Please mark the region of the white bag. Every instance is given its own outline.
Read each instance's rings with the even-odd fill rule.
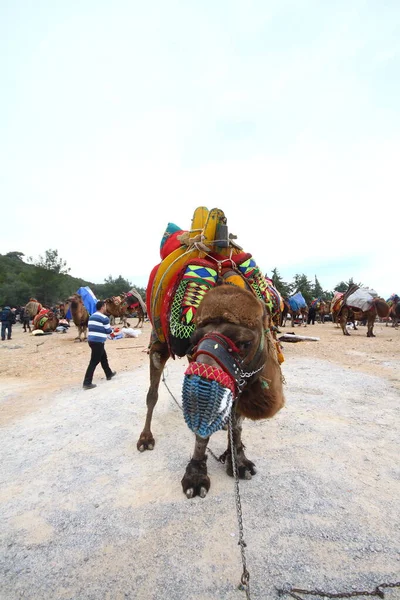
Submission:
[[[347,298],[346,303],[347,306],[356,308],[364,312],[369,310],[371,308],[374,298],[378,296],[377,292],[374,289],[366,288],[360,288],[357,290]]]

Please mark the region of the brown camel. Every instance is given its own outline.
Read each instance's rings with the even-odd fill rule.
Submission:
[[[307,325],[308,311],[308,307],[303,307],[296,311],[295,311],[290,308],[289,309],[289,313],[291,316],[291,321],[293,328],[295,325],[295,320],[302,320],[300,321],[299,326],[303,325],[305,326]]]
[[[29,302],[26,305],[24,310],[24,314],[29,316],[30,320],[34,319],[38,313],[42,310],[42,305],[34,298],[30,298]],[[26,323],[28,325],[29,331],[30,333],[32,330],[30,325],[30,321],[27,320]]]
[[[344,335],[350,335],[346,327],[348,320],[353,321],[354,328],[356,331],[355,320],[360,321],[366,320],[367,324],[367,337],[375,337],[373,331],[375,320],[377,315],[380,317],[387,317],[389,313],[389,305],[381,298],[378,297],[373,299],[371,308],[367,311],[364,312],[345,305],[339,310],[338,318]]]
[[[400,300],[399,296],[395,295],[394,295],[391,300],[389,312],[388,316],[386,320],[386,326],[388,326],[389,318],[391,318],[392,322],[392,327],[398,327],[398,325],[400,318]]]
[[[120,294],[122,295],[112,297],[105,300],[107,314],[111,316],[114,320],[118,317],[120,318],[124,327],[128,327],[130,326],[127,320],[127,314],[134,312],[137,314],[138,321],[135,328],[142,327],[144,323],[146,307],[139,293],[133,288],[130,292]]]
[[[316,311],[319,316],[319,322],[323,324],[325,323],[325,317],[330,314],[330,302],[327,302],[323,300],[321,300],[319,304],[319,306]]]
[[[182,488],[188,499],[198,495],[204,499],[210,487],[210,480],[207,474],[207,460],[206,449],[211,433],[222,427],[221,422],[214,428],[201,430],[196,418],[203,419],[201,406],[210,412],[216,391],[222,394],[221,406],[226,419],[231,413],[232,423],[232,436],[237,463],[237,470],[240,478],[251,479],[256,472],[255,465],[245,456],[242,438],[242,424],[245,417],[255,420],[270,418],[280,410],[284,403],[282,376],[277,354],[277,347],[270,330],[272,320],[264,303],[248,290],[226,283],[209,290],[201,300],[194,319],[195,329],[186,351],[190,363],[185,375],[183,394],[183,408],[186,422],[196,434],[194,451],[182,480]],[[147,396],[147,414],[144,428],[137,443],[138,451],[153,450],[155,442],[151,429],[153,411],[157,402],[160,377],[171,353],[169,341],[161,342],[153,333],[149,351],[150,359],[150,385]],[[230,438],[228,434],[228,448],[221,458],[227,464],[227,474],[233,475]],[[209,413],[205,421],[209,424],[211,418]]]
[[[45,332],[50,332],[55,331],[58,324],[58,319],[54,313],[54,312],[49,309],[44,308],[34,317],[33,322],[33,330],[37,330],[39,329]]]
[[[287,298],[286,297],[283,301],[283,309],[281,313],[280,322],[280,326],[284,327],[286,324],[287,318],[290,310],[290,306]]]
[[[89,318],[89,314],[83,303],[82,298],[80,294],[75,293],[68,299],[64,306],[64,315],[66,315],[70,307],[73,322],[77,326],[78,330],[78,335],[74,340],[79,342],[87,340],[87,331]],[[82,341],[81,338],[82,334],[84,336]]]

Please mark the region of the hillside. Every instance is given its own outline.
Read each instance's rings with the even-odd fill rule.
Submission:
[[[89,286],[98,298],[104,298],[112,295],[116,295],[131,288],[132,284],[121,276],[116,279],[110,277],[100,284],[73,277],[66,273],[57,272],[57,268],[46,268],[25,262],[22,258],[24,254],[17,252],[10,252],[4,255],[0,255],[0,306],[8,305],[13,306],[24,305],[32,297],[36,297],[43,305],[52,305],[63,301],[81,286]],[[144,295],[146,290],[137,286],[138,291]]]

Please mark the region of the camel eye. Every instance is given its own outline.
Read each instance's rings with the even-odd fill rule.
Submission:
[[[236,344],[240,351],[247,351],[250,347],[252,342],[250,341],[240,341]]]

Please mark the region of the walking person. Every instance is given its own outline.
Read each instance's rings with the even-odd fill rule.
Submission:
[[[12,325],[16,323],[16,318],[14,313],[9,306],[5,306],[0,313],[1,331],[1,338],[4,342],[6,338],[6,331],[7,333],[7,340],[11,340],[12,329]]]
[[[117,374],[115,371],[111,371],[105,349],[105,344],[108,334],[112,333],[109,319],[106,315],[106,306],[104,301],[99,300],[96,304],[96,312],[90,316],[88,324],[88,342],[91,349],[91,358],[84,378],[83,389],[92,389],[96,387],[92,382],[94,371],[100,362],[105,374],[108,381]]]

